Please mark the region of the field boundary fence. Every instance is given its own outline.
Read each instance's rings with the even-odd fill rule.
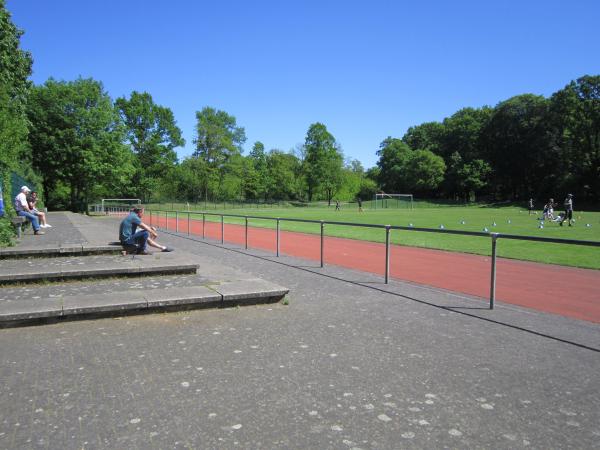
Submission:
[[[225,243],[225,217],[244,219],[245,235],[245,249],[248,250],[248,219],[275,221],[276,239],[276,256],[280,257],[280,247],[281,237],[280,226],[281,222],[311,223],[320,225],[320,267],[324,267],[325,229],[327,225],[381,229],[385,234],[385,247],[384,276],[385,284],[389,284],[390,272],[390,256],[391,244],[390,237],[392,230],[399,230],[413,232],[449,234],[477,237],[490,237],[491,252],[490,275],[489,309],[494,309],[496,290],[496,274],[497,244],[500,239],[517,240],[581,246],[600,247],[600,241],[590,241],[543,237],[515,235],[491,232],[481,232],[401,226],[318,220],[288,218],[257,216],[218,213],[203,211],[187,211],[151,209],[146,208],[145,213],[149,218],[150,225],[162,228],[163,222],[167,231],[169,230],[169,217],[176,219],[173,232],[180,233],[180,219],[184,219],[184,232],[190,235],[190,224],[193,217],[202,217],[202,239],[206,238],[205,234],[206,216],[220,217],[221,238],[221,244]]]

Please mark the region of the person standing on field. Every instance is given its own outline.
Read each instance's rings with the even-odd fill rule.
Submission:
[[[530,198],[528,202],[528,208],[529,214],[530,216],[533,212],[534,207],[534,203],[533,198]]]
[[[568,194],[566,198],[565,197],[564,206],[565,212],[562,221],[560,222],[560,226],[563,226],[563,222],[568,219],[568,225],[572,227],[573,207],[573,199],[572,201],[573,196],[572,194]]]

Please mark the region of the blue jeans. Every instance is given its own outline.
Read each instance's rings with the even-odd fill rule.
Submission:
[[[126,240],[121,245],[128,246],[135,246],[138,252],[145,251],[148,238],[149,238],[149,232],[145,230],[140,230],[142,231],[138,231],[132,235]]]
[[[27,211],[22,210],[17,212],[17,215],[25,217],[31,222],[34,232],[35,232],[39,231],[40,225],[39,227],[39,222],[37,216],[32,213]]]

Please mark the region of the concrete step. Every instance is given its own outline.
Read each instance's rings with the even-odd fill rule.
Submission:
[[[46,246],[42,245],[35,248],[28,248],[14,247],[0,248],[0,259],[16,259],[38,257],[80,256],[107,254],[120,254],[122,250],[122,246],[114,244],[106,245],[73,244],[64,246],[56,245]]]
[[[189,255],[178,253],[164,253],[158,252],[147,256],[135,255],[137,256],[107,255],[73,256],[46,258],[10,259],[0,261],[0,285],[24,282],[28,283],[46,281],[52,281],[85,278],[98,278],[131,276],[138,277],[153,274],[183,274],[196,273],[198,265],[191,260]]]
[[[175,277],[164,277],[163,282],[159,276],[142,280],[144,288],[132,281],[121,283],[117,289],[109,289],[105,283],[97,285],[82,283],[75,283],[34,288],[15,296],[12,292],[19,288],[0,288],[0,327],[8,327],[64,320],[76,320],[101,317],[107,317],[155,312],[264,303],[278,301],[287,294],[289,290],[268,282],[255,278],[242,279],[218,282],[212,282],[197,276],[179,276],[176,282],[172,282]],[[158,279],[161,286],[154,288]],[[92,293],[84,293],[87,289]]]

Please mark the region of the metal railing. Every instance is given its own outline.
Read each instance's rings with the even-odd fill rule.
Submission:
[[[225,243],[225,232],[224,221],[225,217],[244,219],[245,235],[245,249],[248,249],[248,220],[251,219],[276,221],[276,256],[280,257],[280,221],[320,224],[320,267],[324,267],[324,259],[325,225],[331,225],[381,229],[385,231],[385,249],[384,274],[385,284],[389,284],[390,266],[391,230],[460,235],[478,237],[489,237],[491,241],[490,295],[489,300],[489,310],[494,308],[496,285],[496,265],[497,253],[496,249],[498,239],[519,240],[596,247],[600,247],[600,241],[590,241],[515,235],[490,232],[479,232],[455,230],[424,228],[409,226],[402,226],[371,224],[317,220],[257,216],[201,212],[194,212],[170,210],[154,210],[146,209],[145,213],[149,216],[149,223],[153,226],[160,226],[159,221],[153,222],[153,217],[160,219],[161,213],[164,213],[165,229],[169,230],[168,223],[169,215],[174,216],[175,220],[175,231],[179,233],[179,215],[187,216],[187,234],[190,235],[190,224],[192,216],[202,216],[202,238],[205,240],[206,216],[220,216],[221,232],[221,244]]]

